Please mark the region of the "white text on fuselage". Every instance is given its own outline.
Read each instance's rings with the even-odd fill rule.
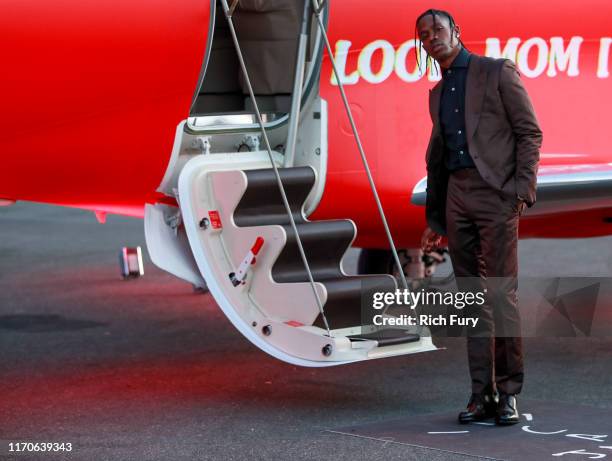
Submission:
[[[425,50],[421,48],[419,66],[416,62],[415,54],[419,48],[419,40],[410,39],[396,47],[386,40],[376,40],[365,45],[358,53],[356,67],[349,68],[348,57],[351,52],[352,41],[340,40],[335,43],[335,59],[340,78],[344,85],[352,85],[362,80],[372,84],[382,83],[394,74],[401,80],[408,83],[417,82],[426,76],[431,81],[441,80],[440,73],[426,64],[427,56]],[[499,38],[487,38],[485,56],[510,59],[516,63],[518,69],[524,77],[533,78],[544,76],[553,77],[562,74],[572,77],[580,76],[580,51],[584,41],[583,37],[575,36],[568,40],[561,37],[551,37],[548,41],[540,37],[533,37],[523,41],[519,38],[509,38],[503,46]],[[599,41],[597,56],[596,77],[601,78],[609,78],[609,59],[612,42],[611,37],[602,37]],[[337,85],[336,78],[332,71],[331,84]]]

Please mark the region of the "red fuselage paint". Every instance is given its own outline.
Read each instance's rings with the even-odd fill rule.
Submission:
[[[11,0],[0,18],[0,34],[6,44],[2,82],[0,199],[36,201],[142,217],[144,204],[161,200],[156,191],[168,165],[177,125],[188,116],[204,58],[210,24],[209,1],[150,2],[131,0],[92,3],[69,0],[49,2]],[[483,0],[464,2],[442,0],[435,7],[449,10],[461,27],[463,41],[473,53],[494,55],[505,52],[516,60],[544,131],[541,165],[610,164],[612,157],[605,129],[612,100],[612,78],[609,74],[612,3],[593,0],[556,2],[554,8],[525,0],[505,4]],[[427,98],[436,77],[417,74],[412,44],[415,18],[432,4],[423,0],[409,2],[394,0],[375,7],[367,0],[331,1],[329,35],[341,65],[347,93],[397,246],[417,247],[425,224],[423,208],[409,203],[414,185],[425,176],[425,151],[431,127]],[[329,108],[327,181],[324,196],[312,219],[352,218],[358,226],[357,246],[386,247],[383,231],[332,72],[328,57],[323,58],[320,91]],[[602,219],[612,215],[611,208],[522,219],[520,237],[584,237],[611,234],[611,226]]]

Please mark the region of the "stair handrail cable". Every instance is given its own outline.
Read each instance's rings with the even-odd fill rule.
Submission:
[[[325,5],[326,0],[320,3],[316,0],[312,0],[313,8],[322,36],[324,40],[333,70],[343,102],[364,167],[383,225],[390,245],[394,261],[397,267],[404,290],[409,290],[406,278],[401,265],[395,244],[392,237],[382,205],[380,201],[360,138],[355,123],[344,89],[342,81],[336,66],[334,57],[326,31],[320,15]]]
[[[262,134],[267,151],[281,195],[282,200],[288,215],[292,229],[295,235],[298,248],[301,257],[321,315],[329,337],[332,336],[329,324],[324,312],[323,305],[316,288],[312,273],[306,256],[303,247],[287,197],[276,165],[273,156],[271,147],[258,106],[237,37],[232,18],[232,14],[240,0],[235,0],[230,8],[226,0],[221,0],[232,38],[243,74]]]

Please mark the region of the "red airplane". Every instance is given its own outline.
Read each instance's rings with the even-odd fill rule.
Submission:
[[[2,113],[0,203],[8,206],[19,199],[93,210],[101,221],[106,213],[143,217],[149,254],[157,266],[192,283],[207,285],[221,308],[240,332],[264,351],[286,362],[307,366],[326,366],[435,349],[430,337],[410,330],[388,338],[361,326],[360,305],[363,289],[395,288],[390,249],[338,87],[342,83],[396,245],[402,252],[408,275],[422,278],[425,268],[419,248],[425,224],[425,151],[431,127],[427,105],[428,91],[441,76],[423,57],[417,67],[414,22],[419,14],[432,6],[450,11],[461,26],[463,42],[472,52],[515,60],[531,97],[544,133],[538,181],[538,202],[521,219],[520,238],[556,238],[600,236],[612,234],[612,160],[606,126],[612,101],[610,67],[612,3],[603,0],[559,1],[554,6],[526,0],[502,3],[485,0],[427,2],[392,0],[375,5],[365,0],[312,3],[303,22],[305,2],[296,0],[193,1],[155,2],[136,0],[93,2],[61,1],[12,1],[5,4],[0,22],[5,46]],[[387,275],[346,276],[339,263],[350,244],[363,248],[362,266],[368,273],[377,268]],[[334,74],[316,14],[327,29],[338,76]],[[232,34],[234,29],[249,79],[244,77]],[[261,130],[249,89],[253,90],[265,132]],[[284,186],[286,201],[282,200],[272,159]],[[300,245],[310,265],[305,270]]]

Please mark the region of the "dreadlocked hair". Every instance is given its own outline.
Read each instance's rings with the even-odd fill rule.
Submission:
[[[435,29],[437,16],[447,17],[452,34],[452,31],[456,24],[454,19],[451,14],[444,10],[430,9],[423,13],[416,19],[415,26],[415,44],[418,37],[418,31],[417,26],[419,21],[424,17],[428,15],[432,16],[434,28]],[[417,67],[421,73],[421,66],[420,57],[423,49],[422,44],[419,39],[419,49],[414,48],[417,66]],[[425,71],[428,65],[431,66],[433,60],[433,67],[436,71],[437,74],[439,69],[437,63],[426,51],[426,62]],[[459,37],[457,38],[462,47],[467,49]]]

